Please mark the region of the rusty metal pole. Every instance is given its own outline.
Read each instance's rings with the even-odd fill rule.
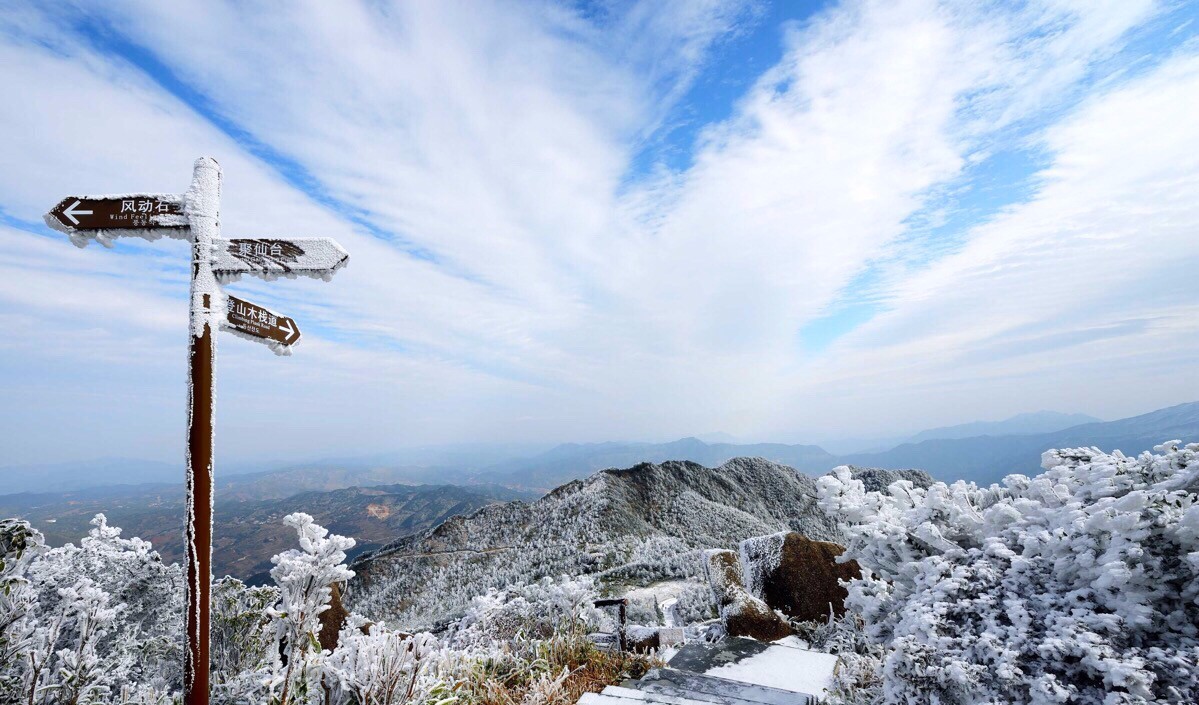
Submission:
[[[618,606],[620,627],[619,638],[619,647],[622,654],[628,651],[627,620],[627,599],[621,599]]]
[[[209,652],[213,486],[215,329],[217,324],[214,311],[218,290],[212,268],[214,240],[219,236],[220,167],[213,158],[200,158],[195,161],[192,184],[186,196],[185,207],[191,233],[192,251],[189,346],[188,440],[186,462],[187,504],[186,546],[187,582],[185,592],[187,641],[184,678],[184,705],[209,705]]]

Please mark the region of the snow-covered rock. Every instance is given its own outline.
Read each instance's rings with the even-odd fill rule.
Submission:
[[[707,550],[705,554],[705,571],[727,633],[734,636],[746,636],[765,641],[781,639],[791,634],[791,630],[785,618],[774,611],[763,601],[750,593],[744,583],[741,563],[737,553],[730,550]]]
[[[831,613],[838,616],[844,613],[847,592],[840,582],[855,579],[860,575],[860,569],[855,561],[839,563],[837,559],[845,550],[843,546],[831,542],[813,541],[795,531],[744,540],[740,546],[740,556],[749,592],[792,619],[803,621],[826,620]]]

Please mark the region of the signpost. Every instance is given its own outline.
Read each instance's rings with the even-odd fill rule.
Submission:
[[[81,196],[65,198],[49,212],[61,226],[79,230],[148,228],[185,228],[189,225],[183,211],[183,204],[179,196],[160,194],[131,194],[124,196]]]
[[[223,282],[234,281],[244,274],[249,274],[269,280],[282,276],[292,278],[300,275],[328,279],[347,262],[349,254],[330,238],[262,238],[222,240],[215,240],[214,274]]]
[[[230,331],[266,341],[268,345],[290,347],[299,341],[300,332],[293,319],[276,313],[268,309],[232,296],[226,296],[226,319],[222,327]]]
[[[44,216],[48,226],[67,234],[81,248],[94,239],[109,247],[113,238],[131,236],[153,239],[164,235],[186,239],[192,243],[189,352],[188,441],[186,456],[187,522],[185,534],[187,553],[186,619],[187,639],[184,681],[184,705],[209,704],[209,610],[211,574],[213,457],[214,372],[216,351],[214,329],[220,327],[269,345],[278,352],[288,352],[301,336],[293,319],[224,293],[220,285],[250,274],[264,278],[310,276],[327,280],[348,261],[348,253],[330,238],[221,239],[219,214],[221,171],[215,159],[201,158],[195,161],[191,186],[185,194],[132,194],[108,196],[69,196]]]
[[[109,247],[113,238],[124,236],[136,236],[151,240],[164,236],[187,238],[189,230],[188,216],[184,212],[183,195],[139,193],[114,196],[69,196],[58,203],[45,217],[45,221],[50,227],[68,234],[75,245],[82,247],[93,239]]]

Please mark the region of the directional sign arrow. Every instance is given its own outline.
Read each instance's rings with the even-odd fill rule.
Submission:
[[[226,296],[226,313],[223,328],[252,339],[269,345],[278,352],[289,352],[285,349],[294,345],[300,340],[300,332],[293,319],[279,314],[266,308],[232,296]]]
[[[166,229],[185,237],[188,225],[181,196],[164,194],[129,194],[106,196],[70,196],[61,201],[43,218],[51,228],[70,234],[75,238],[81,235],[84,242],[89,235],[111,237],[125,235],[147,236],[149,230]]]
[[[72,204],[62,211],[62,215],[69,219],[72,225],[78,226],[80,221],[76,216],[85,215],[93,215],[95,211],[89,210],[77,210],[81,203],[77,198]]]
[[[348,261],[349,254],[332,238],[319,237],[315,238],[264,238],[218,239],[214,241],[213,272],[221,282],[235,281],[245,273],[270,280],[281,276],[286,277],[308,276],[327,280]]]
[[[289,318],[284,318],[279,326],[280,330],[286,333],[286,337],[283,342],[290,344],[294,336],[297,340],[299,335],[298,329],[294,328],[293,324],[294,322]]]

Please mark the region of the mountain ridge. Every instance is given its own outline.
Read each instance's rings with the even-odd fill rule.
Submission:
[[[347,590],[347,602],[358,610],[409,628],[428,628],[453,617],[473,597],[493,588],[560,575],[590,575],[607,585],[694,579],[703,572],[699,554],[704,548],[727,547],[749,537],[791,530],[825,541],[841,538],[835,521],[816,506],[816,480],[787,466],[759,458],[735,458],[713,469],[690,461],[643,463],[624,469],[605,469],[561,485],[533,503],[511,502],[484,507],[469,515],[458,515],[423,533],[403,537],[351,563],[356,573]],[[921,472],[883,473],[876,479],[905,477],[926,485],[932,480]]]

